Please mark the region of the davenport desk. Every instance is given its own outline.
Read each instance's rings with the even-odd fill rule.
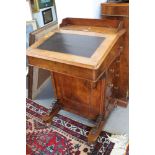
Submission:
[[[94,142],[97,138],[102,130],[103,127],[108,116],[117,103],[118,96],[119,74],[119,68],[120,56],[123,51],[122,40],[123,36],[125,32],[125,29],[122,29],[122,24],[119,20],[99,19],[66,18],[61,22],[59,29],[51,32],[43,38],[38,41],[31,46],[27,51],[28,60],[30,65],[45,69],[51,71],[52,82],[54,87],[55,95],[57,99],[57,102],[54,106],[51,112],[48,116],[43,117],[44,121],[51,122],[52,118],[59,112],[59,110],[63,109],[76,114],[87,118],[96,121],[96,123],[89,133],[88,138],[88,142]]]

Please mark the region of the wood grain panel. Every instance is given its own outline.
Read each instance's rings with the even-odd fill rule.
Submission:
[[[121,99],[128,100],[129,94],[128,95],[129,89],[129,15],[129,4],[127,3],[102,3],[101,6],[103,8],[101,8],[103,16],[101,17],[104,19],[112,19],[119,20],[123,21],[123,26],[126,30],[126,32],[124,36],[123,37],[123,45],[124,49],[122,53],[121,52],[120,63],[120,69],[119,86],[119,98]]]
[[[128,3],[122,3],[124,4],[118,3],[103,3],[101,4],[102,10],[102,12],[101,10],[102,15],[117,16],[128,16],[129,12],[129,10]]]

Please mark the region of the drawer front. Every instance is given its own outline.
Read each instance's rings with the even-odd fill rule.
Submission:
[[[102,15],[115,16],[128,16],[129,12],[129,7],[127,6],[109,6],[102,4]]]

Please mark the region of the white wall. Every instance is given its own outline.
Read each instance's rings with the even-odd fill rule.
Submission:
[[[26,3],[26,10],[25,8],[26,12],[26,21],[32,20],[32,16],[31,9],[29,2],[29,0],[27,0]]]
[[[101,3],[108,1],[106,0],[64,0],[66,1],[62,0],[55,0],[57,12],[58,20],[59,23],[61,23],[62,19],[66,17],[89,18],[100,18],[100,16],[101,12],[100,14]]]

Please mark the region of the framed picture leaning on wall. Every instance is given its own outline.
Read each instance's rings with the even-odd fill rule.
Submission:
[[[31,21],[26,21],[26,48],[30,47],[29,46],[29,34],[37,29],[37,25],[35,20],[29,20]]]

